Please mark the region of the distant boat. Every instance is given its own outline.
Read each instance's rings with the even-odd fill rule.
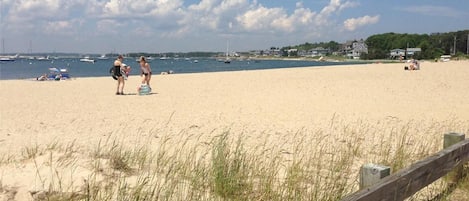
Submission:
[[[166,56],[162,56],[164,57],[160,57],[160,60],[168,60],[170,58]]]
[[[45,56],[40,56],[42,57],[37,57],[36,60],[41,61],[49,61],[50,59],[50,57],[48,56],[43,57]]]
[[[108,57],[104,54],[99,57],[97,58],[100,60],[107,60],[110,58]]]
[[[11,61],[15,61],[18,57],[19,59],[19,54],[17,54],[13,56],[0,56],[0,61],[4,62]]]
[[[8,57],[0,57],[0,61],[2,62],[11,61],[15,61],[15,59]]]
[[[229,57],[229,51],[228,53],[229,49],[229,44],[227,40],[226,56],[225,61],[224,59],[224,63],[228,64],[232,62],[231,61]]]
[[[81,62],[86,62],[93,63],[96,61],[93,59],[89,59],[91,58],[87,56],[79,60]]]

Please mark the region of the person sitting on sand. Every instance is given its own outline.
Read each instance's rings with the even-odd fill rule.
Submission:
[[[171,70],[167,71],[165,71],[161,72],[161,75],[166,75],[175,73]]]
[[[54,80],[59,81],[63,78],[62,77],[60,73],[56,75],[54,79]]]
[[[410,70],[418,70],[420,69],[419,62],[417,60],[413,59],[412,58],[411,63],[409,69]]]
[[[43,81],[47,80],[47,74],[44,74],[39,77],[37,77],[38,82],[39,81]]]
[[[418,60],[414,60],[414,70],[420,70],[420,64]]]

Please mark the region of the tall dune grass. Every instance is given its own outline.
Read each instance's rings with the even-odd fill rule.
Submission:
[[[24,148],[20,158],[13,160],[11,156],[0,160],[0,164],[23,163],[27,161],[35,164],[39,190],[31,193],[34,199],[61,200],[259,200],[322,200],[329,201],[338,200],[358,189],[358,174],[360,166],[366,163],[375,163],[390,166],[393,172],[405,167],[416,161],[441,150],[443,134],[451,131],[467,133],[469,129],[469,122],[452,120],[443,122],[404,122],[392,118],[378,122],[355,121],[347,122],[338,118],[333,118],[327,127],[280,132],[263,132],[255,136],[248,132],[235,133],[228,128],[221,132],[203,133],[194,133],[184,130],[174,135],[158,133],[139,133],[132,143],[118,133],[93,145],[91,150],[79,146],[74,143],[63,145],[52,143],[46,146],[34,145]],[[410,200],[426,200],[442,192],[445,187],[444,181],[440,180],[413,196]]]

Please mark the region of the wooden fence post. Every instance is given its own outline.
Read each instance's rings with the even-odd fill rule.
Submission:
[[[465,140],[465,134],[453,133],[446,133],[448,134],[444,134],[444,143],[443,148],[445,149],[464,140]]]
[[[444,134],[444,143],[443,145],[444,149],[445,149],[453,145],[465,140],[465,134],[453,133],[446,133],[448,134]],[[463,164],[459,164],[461,165],[456,166],[453,171],[449,172],[445,177],[448,183],[449,182],[451,184],[456,184],[463,175]]]
[[[456,167],[469,161],[469,139],[465,140],[438,152],[422,160],[415,162],[410,166],[402,169],[384,178],[376,184],[356,192],[342,199],[342,201],[373,201],[377,200],[382,201],[399,201],[404,200],[430,184],[446,175]]]
[[[360,184],[359,186],[360,190],[368,187],[373,185],[377,183],[383,178],[390,175],[390,167],[380,165],[372,164],[364,164],[360,169]]]

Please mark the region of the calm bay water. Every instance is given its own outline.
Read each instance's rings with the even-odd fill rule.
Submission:
[[[296,60],[235,60],[228,64],[216,60],[212,58],[199,58],[186,60],[187,59],[172,59],[162,60],[156,59],[151,61],[151,67],[154,74],[159,74],[164,71],[172,71],[175,73],[188,73],[211,72],[231,71],[250,70],[264,69],[287,68],[295,67],[318,66],[340,65],[347,64],[356,64],[356,62],[351,63],[337,62],[298,61]],[[98,60],[94,63],[80,62],[78,58],[69,58],[65,59],[58,59],[42,61],[38,60],[22,59],[18,59],[12,62],[0,62],[0,80],[17,79],[29,79],[34,78],[50,71],[47,69],[53,67],[58,68],[64,68],[68,69],[69,73],[72,78],[83,77],[94,77],[109,76],[109,70],[113,63],[114,59],[102,60]],[[123,62],[132,67],[131,75],[139,75],[139,65],[134,58],[126,58]]]

